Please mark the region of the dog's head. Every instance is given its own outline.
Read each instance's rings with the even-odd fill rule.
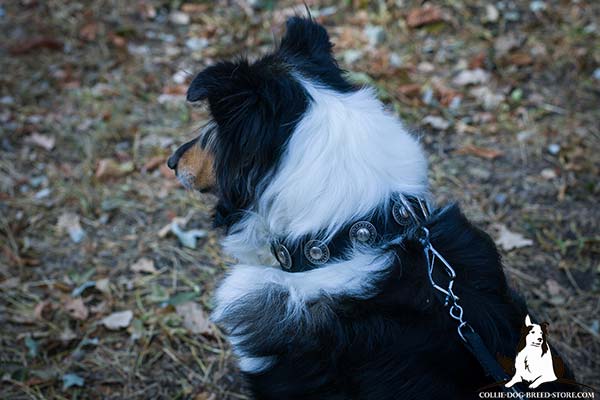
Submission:
[[[217,213],[220,224],[230,226],[239,220],[243,212],[249,209],[264,189],[267,179],[275,173],[287,143],[310,103],[310,97],[301,82],[304,78],[339,92],[346,92],[356,89],[346,81],[332,54],[332,45],[325,29],[309,18],[293,17],[287,21],[287,31],[276,51],[253,62],[246,59],[220,62],[205,69],[196,76],[188,89],[187,100],[193,103],[207,101],[212,120],[198,139],[181,146],[169,160],[168,164],[188,187],[205,187],[196,183],[199,175],[197,161],[204,167],[212,163],[213,171],[208,175],[213,177],[219,199]]]
[[[536,324],[532,323],[529,315],[526,315],[524,329],[523,327],[522,333],[521,342],[519,346],[519,351],[526,347],[533,347],[542,349],[542,354],[546,353],[548,349],[547,338],[548,323]]]

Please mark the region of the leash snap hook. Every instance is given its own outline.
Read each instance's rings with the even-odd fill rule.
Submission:
[[[424,226],[418,226],[416,230],[415,231],[415,235],[417,239],[423,246],[427,248],[430,247],[430,233],[428,229]]]
[[[467,330],[473,333],[475,332],[473,328],[465,321],[464,321],[460,323],[457,328],[457,331],[459,335],[464,342],[468,342],[468,341],[464,335],[463,330],[464,329],[469,329]]]

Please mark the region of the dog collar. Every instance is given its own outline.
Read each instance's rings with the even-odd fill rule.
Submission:
[[[397,193],[389,200],[388,207],[384,207],[373,215],[347,224],[341,229],[328,241],[320,240],[318,235],[307,235],[293,242],[282,239],[277,239],[271,243],[271,251],[277,260],[282,270],[289,272],[303,272],[318,268],[333,259],[340,259],[355,246],[375,246],[406,231],[409,226],[421,223],[427,219],[430,213],[428,202],[423,198],[407,196]]]

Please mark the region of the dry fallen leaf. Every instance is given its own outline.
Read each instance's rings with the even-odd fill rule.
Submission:
[[[59,339],[65,344],[77,338],[78,337],[76,333],[72,330],[70,328],[66,327],[59,335]]]
[[[132,271],[137,272],[153,273],[157,272],[155,265],[153,260],[146,257],[142,257],[133,264],[130,267]]]
[[[165,86],[162,91],[163,94],[174,95],[184,95],[187,93],[188,85],[181,84],[179,85],[175,85]]]
[[[450,122],[441,117],[437,116],[429,115],[424,118],[423,117],[422,123],[428,125],[429,125],[438,130],[445,130],[449,128],[450,126]]]
[[[145,171],[151,171],[161,166],[161,165],[166,163],[166,157],[164,156],[156,156],[151,158],[143,165],[142,170]]]
[[[217,396],[213,393],[211,393],[205,392],[204,391],[199,393],[192,399],[195,400],[216,400]]]
[[[195,249],[197,244],[197,239],[202,238],[207,236],[207,232],[205,230],[195,229],[189,230],[187,231],[182,229],[176,222],[171,222],[171,230],[177,237],[182,245],[189,248]]]
[[[522,52],[518,52],[511,55],[510,55],[509,59],[509,63],[515,65],[520,66],[524,66],[533,64],[533,58],[528,53]]]
[[[134,166],[133,162],[129,161],[130,162],[119,163],[115,160],[106,158],[99,160],[96,171],[95,175],[98,179],[102,180],[106,179],[117,178],[124,176],[130,173],[134,170]]]
[[[36,145],[43,148],[48,151],[52,150],[54,148],[56,139],[52,136],[37,133],[33,133],[24,140],[27,142]]]
[[[558,176],[555,170],[551,168],[544,168],[540,173],[540,174],[544,179],[549,180],[555,179]]]
[[[556,296],[561,294],[565,291],[562,287],[556,280],[552,279],[547,279],[546,282],[548,293],[552,296]]]
[[[119,47],[122,48],[126,46],[127,44],[127,40],[122,36],[113,32],[109,32],[107,36],[111,42],[115,47]]]
[[[106,300],[99,303],[91,306],[90,305],[90,309],[91,313],[96,314],[102,314],[106,313],[109,309],[109,305]]]
[[[126,328],[130,323],[133,317],[133,312],[129,310],[125,310],[127,311],[115,312],[104,318],[100,322],[108,329],[113,330],[117,330],[122,328]]]
[[[80,224],[79,216],[73,213],[67,212],[61,215],[58,220],[57,225],[57,229],[59,233],[67,232],[73,242],[78,243],[82,241],[85,236],[85,232],[82,228]]]
[[[440,8],[433,6],[427,5],[421,8],[417,8],[410,10],[407,16],[407,25],[412,28],[415,28],[444,20],[443,18],[442,12]]]
[[[79,32],[79,36],[83,39],[87,41],[93,41],[95,40],[98,33],[99,28],[99,24],[96,22],[89,22],[82,27]]]
[[[51,38],[47,37],[37,37],[35,38],[27,39],[22,42],[15,44],[9,48],[9,53],[13,55],[19,55],[43,48],[51,50],[62,50],[64,46],[63,42],[56,39]]]
[[[12,277],[0,282],[0,289],[13,289],[18,287],[21,285],[21,281],[19,277]]]
[[[488,82],[490,74],[482,69],[479,68],[471,70],[464,70],[459,73],[452,81],[454,85],[461,86],[465,86],[473,84],[479,84]]]
[[[191,214],[186,215],[188,216],[182,217],[174,217],[171,221],[171,222],[164,226],[159,230],[158,235],[161,239],[165,237],[171,232],[173,223],[174,224],[176,224],[181,227],[185,227],[191,216]]]
[[[494,224],[493,227],[498,230],[498,236],[495,241],[497,245],[501,246],[503,249],[508,251],[513,249],[520,248],[533,245],[533,241],[524,237],[523,235],[510,231],[505,225],[501,224]]]
[[[183,324],[186,329],[195,334],[208,334],[212,333],[211,324],[206,313],[198,303],[194,302],[186,302],[176,306],[176,311],[183,319]]]
[[[103,278],[101,279],[96,280],[96,286],[95,284],[96,289],[105,294],[110,294],[109,278]]]
[[[501,156],[504,154],[502,151],[498,150],[480,147],[472,145],[466,145],[456,151],[456,154],[465,155],[465,154],[472,155],[485,159],[492,160]]]
[[[89,315],[89,311],[81,298],[76,298],[74,299],[70,299],[66,301],[64,306],[66,310],[72,318],[79,320],[85,320]]]
[[[181,11],[187,14],[200,14],[204,13],[208,10],[209,6],[209,4],[184,3],[181,7]]]
[[[34,309],[34,315],[35,319],[40,320],[44,320],[48,313],[52,308],[52,303],[48,300],[43,300],[36,305]]]
[[[420,95],[421,91],[421,85],[417,83],[412,83],[408,84],[400,85],[397,90],[398,93],[407,97],[416,97]]]

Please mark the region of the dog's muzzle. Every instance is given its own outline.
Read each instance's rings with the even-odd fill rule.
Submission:
[[[177,166],[179,161],[186,151],[187,151],[198,142],[198,138],[196,138],[179,147],[167,160],[167,166],[171,169],[177,172]]]
[[[213,163],[214,159],[211,153],[203,148],[200,144],[199,138],[195,138],[179,147],[167,160],[167,166],[174,171],[179,180],[186,188],[203,192],[207,192],[213,190],[215,186],[215,180],[213,170]]]

